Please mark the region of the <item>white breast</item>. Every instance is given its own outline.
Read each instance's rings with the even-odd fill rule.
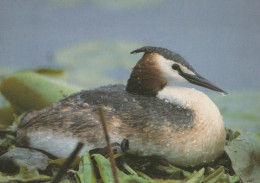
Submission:
[[[184,108],[188,108],[193,110],[194,114],[193,128],[189,131],[185,131],[183,137],[180,142],[179,147],[176,141],[175,148],[181,147],[177,151],[180,153],[172,153],[172,157],[168,157],[177,164],[183,164],[188,163],[196,165],[199,162],[208,162],[213,160],[217,158],[223,151],[225,143],[225,134],[224,123],[221,115],[218,109],[214,103],[210,100],[208,96],[197,90],[188,88],[172,86],[167,86],[158,93],[157,97],[161,99],[165,99],[172,103],[178,104]],[[185,142],[182,140],[185,139]],[[185,146],[182,145],[185,144]]]

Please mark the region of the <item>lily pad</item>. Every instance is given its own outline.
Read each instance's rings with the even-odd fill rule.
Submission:
[[[15,147],[17,148],[15,148],[0,156],[0,163],[4,161],[6,163],[11,162],[20,167],[26,166],[30,167],[34,167],[34,168],[43,170],[48,166],[48,162],[49,160],[48,156],[38,151],[30,149]]]
[[[33,72],[22,72],[9,77],[3,80],[0,86],[0,90],[4,96],[12,105],[16,113],[21,113],[25,111],[34,110],[38,110],[48,106],[53,103],[67,96],[80,90],[80,87],[73,86],[63,83]]]
[[[260,178],[260,137],[255,134],[251,133],[247,133],[239,136],[235,139],[229,143],[229,145],[225,147],[225,149],[232,162],[232,166],[236,174],[239,175],[241,179],[245,182],[255,183],[259,182]]]

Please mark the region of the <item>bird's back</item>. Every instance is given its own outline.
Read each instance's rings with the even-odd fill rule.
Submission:
[[[35,112],[29,112],[22,120],[18,130],[17,137],[19,144],[25,146],[32,146],[33,136],[33,132],[39,132],[49,130],[55,131],[55,133],[63,133],[76,139],[92,144],[91,147],[100,148],[98,147],[106,144],[103,136],[103,132],[101,127],[100,118],[97,107],[104,106],[107,123],[112,141],[120,143],[123,138],[129,139],[130,143],[133,136],[140,141],[149,141],[144,136],[147,134],[155,134],[151,137],[156,138],[161,129],[169,128],[172,131],[184,131],[193,127],[193,123],[194,115],[192,110],[170,103],[166,100],[162,100],[157,98],[131,94],[125,91],[125,85],[110,85],[91,90],[84,90],[63,99],[42,110]]]

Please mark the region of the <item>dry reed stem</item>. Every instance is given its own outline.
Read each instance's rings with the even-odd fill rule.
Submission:
[[[77,146],[75,148],[68,158],[66,160],[61,167],[59,171],[56,175],[51,182],[52,183],[56,183],[60,182],[64,174],[66,173],[70,166],[73,162],[75,159],[77,155],[84,145],[84,143],[82,142],[78,142]]]
[[[105,137],[108,149],[109,159],[110,159],[112,171],[114,179],[114,183],[119,183],[118,173],[117,172],[116,165],[114,157],[114,155],[110,141],[110,139],[108,133],[106,122],[105,118],[104,111],[103,107],[99,107],[100,119],[100,120],[102,124]]]

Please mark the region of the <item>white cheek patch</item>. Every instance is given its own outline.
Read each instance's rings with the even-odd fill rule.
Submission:
[[[172,65],[175,64],[176,64],[180,65],[181,68],[183,72],[191,74],[195,75],[194,74],[194,73],[188,69],[181,65],[175,62],[171,60],[169,60],[160,55],[157,55],[157,62],[161,73],[164,78],[169,82],[189,82],[186,79],[179,75],[178,71],[172,69]]]
[[[185,67],[181,65],[180,66],[182,71],[189,74],[194,75],[195,75],[195,73],[187,68],[188,67]]]

